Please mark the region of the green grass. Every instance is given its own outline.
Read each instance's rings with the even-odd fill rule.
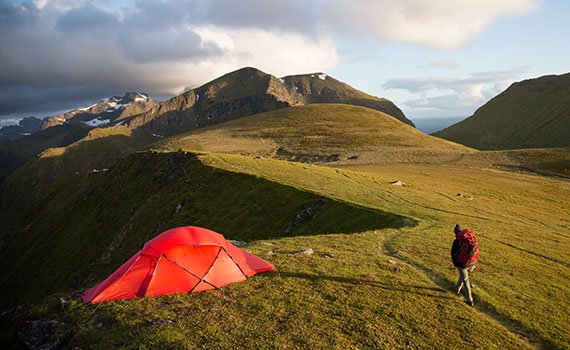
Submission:
[[[1,280],[2,292],[8,302],[10,296],[19,301],[36,301],[43,295],[71,287],[71,275],[79,272],[85,284],[90,284],[102,279],[140,248],[143,243],[161,232],[173,227],[189,225],[202,226],[224,233],[227,238],[245,240],[341,232],[360,232],[370,229],[414,225],[414,221],[400,216],[332,200],[288,186],[281,185],[254,176],[219,170],[205,166],[192,154],[174,153],[140,153],[129,157],[107,173],[78,176],[71,186],[63,186],[39,213],[24,234],[15,236],[6,247],[1,261],[4,273]],[[315,207],[316,215],[297,226],[292,225],[297,215],[303,215],[308,207]],[[182,208],[176,212],[179,203]]]
[[[10,329],[16,329],[27,318],[56,318],[72,324],[75,332],[66,346],[86,348],[155,348],[161,346],[175,348],[509,348],[567,348],[570,340],[566,327],[569,322],[570,238],[570,187],[567,181],[493,170],[427,165],[361,165],[339,169],[234,155],[205,154],[197,160],[183,154],[144,153],[125,160],[96,182],[86,179],[69,193],[62,189],[61,196],[78,195],[75,207],[48,208],[31,230],[47,231],[51,222],[64,227],[51,226],[55,236],[62,235],[70,253],[77,252],[79,244],[113,250],[111,254],[72,258],[77,264],[60,276],[70,273],[90,262],[91,277],[85,283],[95,283],[119,265],[143,242],[162,230],[155,225],[194,224],[193,215],[216,219],[197,223],[252,242],[246,249],[274,263],[278,271],[259,275],[248,281],[211,292],[105,303],[96,309],[76,301],[64,312],[57,304],[56,294],[14,321]],[[452,239],[451,229],[456,222],[475,228],[482,248],[481,260],[474,275],[476,308],[468,308],[451,290],[456,277],[448,255]],[[325,198],[331,215],[325,215],[309,230],[288,238],[266,226],[281,228],[289,219],[317,198]],[[199,197],[190,195],[203,180],[207,183],[201,194],[212,204],[193,202]],[[174,203],[184,196],[191,196],[187,203],[195,203],[174,215]],[[414,227],[387,227],[386,223],[413,219],[420,223]],[[305,246],[314,248],[314,256],[300,256],[290,253]],[[65,279],[56,278],[52,289],[68,289]],[[172,320],[159,326],[149,325],[149,320]],[[388,185],[393,180],[404,180],[406,187]],[[397,272],[387,260],[391,259],[402,269]],[[134,218],[125,220],[134,205]],[[66,264],[43,261],[53,267]],[[92,197],[80,199],[82,193]]]
[[[250,155],[257,155],[282,159],[321,163],[335,161],[335,164],[402,162],[444,162],[459,158],[462,154],[475,152],[467,147],[427,135],[407,125],[384,113],[362,107],[339,104],[318,104],[294,107],[262,113],[171,137],[157,143],[152,146],[170,150],[182,149]]]
[[[0,345],[9,346],[26,320],[43,318],[67,321],[75,329],[65,345],[70,348],[363,348],[567,348],[570,340],[565,327],[569,322],[570,238],[570,187],[567,180],[527,174],[531,172],[567,177],[568,148],[480,152],[423,134],[379,112],[359,107],[339,105],[314,105],[273,111],[167,139],[156,145],[161,151],[143,151],[119,160],[108,172],[88,173],[94,167],[114,165],[116,158],[149,143],[144,134],[132,137],[125,128],[97,130],[69,147],[49,150],[35,163],[25,166],[7,181],[6,206],[0,214],[2,305],[14,299],[37,304],[30,311],[1,320]],[[169,227],[195,224],[217,230],[228,238],[249,241],[248,249],[273,263],[278,270],[213,292],[106,303],[97,308],[82,304],[77,297],[65,311],[58,305],[58,297],[74,295],[70,276],[79,272],[83,288],[92,286],[107,276],[148,240]],[[452,239],[451,229],[457,222],[474,228],[482,245],[481,260],[474,275],[476,308],[468,308],[451,290],[456,277],[448,255]],[[316,217],[285,233],[297,215],[323,200]],[[306,246],[316,250],[313,256],[299,256],[292,253]],[[282,161],[285,159],[326,164],[330,167]],[[171,152],[180,149],[207,152],[198,156],[185,152]],[[170,320],[162,325],[150,325],[149,320]],[[393,180],[402,180],[406,187],[388,185]],[[387,260],[397,261],[398,272]],[[330,156],[336,154],[339,160],[330,162]]]

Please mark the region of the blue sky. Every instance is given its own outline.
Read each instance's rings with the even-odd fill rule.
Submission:
[[[366,92],[391,99],[412,119],[467,116],[514,81],[569,71],[570,47],[567,43],[570,32],[570,2],[561,0],[364,0],[133,0],[125,1],[53,0],[20,1],[2,0],[0,4],[0,97],[0,126],[29,115],[46,116],[62,110],[82,106],[98,99],[131,91],[142,91],[162,99],[181,93],[186,88],[200,85],[220,75],[244,66],[253,66],[277,76],[322,71]]]
[[[570,45],[566,44],[570,30],[570,1],[544,1],[538,9],[522,15],[499,18],[486,28],[482,34],[468,41],[459,48],[427,48],[423,46],[404,43],[378,43],[371,40],[362,40],[355,43],[341,43],[346,53],[342,55],[340,63],[331,73],[346,81],[352,82],[354,86],[380,96],[388,96],[398,104],[411,118],[469,116],[483,103],[490,98],[477,99],[475,95],[471,104],[468,98],[463,106],[459,101],[465,100],[457,90],[452,87],[446,89],[443,83],[441,89],[433,88],[411,92],[404,89],[395,89],[384,86],[388,81],[396,79],[407,79],[410,86],[419,79],[428,79],[439,80],[468,79],[475,74],[488,72],[486,87],[492,97],[511,82],[551,74],[562,74],[570,71]],[[427,98],[445,95],[450,95],[447,111],[429,104],[424,108],[415,108],[405,103],[420,98],[424,94]],[[500,82],[498,91],[492,88],[496,82]]]

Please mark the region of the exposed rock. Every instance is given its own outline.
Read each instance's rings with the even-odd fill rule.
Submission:
[[[284,233],[287,235],[291,233],[294,228],[299,226],[316,216],[318,208],[322,207],[325,203],[324,199],[319,199],[313,203],[300,214],[296,215],[293,222],[285,228]]]
[[[388,262],[390,265],[395,265],[398,263],[396,261],[389,259]]]
[[[334,162],[340,160],[340,154],[330,154],[308,153],[304,153],[293,151],[288,150],[281,146],[276,149],[275,153],[275,157],[278,159],[291,161],[305,163],[325,163]]]
[[[8,317],[18,314],[19,314],[30,309],[31,307],[30,305],[26,304],[19,304],[21,305],[16,305],[8,309],[5,309],[0,312],[0,324],[5,321]]]
[[[302,216],[298,214],[297,214],[294,220],[294,226],[298,226],[304,222],[305,220],[306,219]]]
[[[395,181],[390,182],[391,185],[400,186],[406,186],[405,183],[399,180]]]
[[[61,308],[65,311],[66,307],[70,304],[71,300],[71,298],[65,297],[61,297],[59,300],[59,304]]]
[[[266,254],[265,252],[265,255],[271,256],[276,254],[274,252],[270,250],[270,252],[269,250]]]
[[[302,255],[313,255],[314,253],[313,249],[308,247],[299,250],[295,252],[295,254]]]
[[[182,208],[182,204],[180,203],[178,203],[175,209],[175,213],[178,213]]]
[[[458,193],[457,192],[456,197],[468,199],[466,200],[473,200],[474,198],[473,196],[469,195],[469,196],[461,194],[463,193]]]
[[[396,266],[394,269],[395,272],[399,272],[403,270],[404,269],[400,266]]]
[[[353,160],[358,159],[358,155],[352,155],[346,158],[349,160]]]
[[[238,247],[242,247],[247,245],[248,243],[244,241],[238,241],[230,240],[230,241],[234,246]]]
[[[152,319],[154,320],[149,320],[144,323],[148,326],[158,326],[162,325],[169,324],[173,323],[173,321],[169,319],[155,319],[157,320]]]
[[[330,253],[323,253],[318,255],[321,257],[326,258],[336,258],[336,256]]]
[[[57,349],[62,345],[62,341],[70,336],[72,332],[72,328],[69,324],[54,320],[35,320],[33,321],[27,321],[25,327],[18,332],[18,338],[26,345],[28,349],[37,350],[46,350]]]
[[[142,93],[130,92],[122,96],[115,96],[102,100],[96,102],[88,107],[76,109],[50,117],[46,118],[42,121],[41,129],[44,130],[54,126],[71,123],[78,124],[83,124],[92,127],[114,124],[115,120],[120,123],[114,125],[121,125],[125,122],[120,122],[122,120],[140,114],[149,110],[157,104],[147,95]]]

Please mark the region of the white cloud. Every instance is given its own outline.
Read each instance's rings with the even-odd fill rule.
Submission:
[[[480,34],[494,21],[503,16],[524,14],[540,6],[541,0],[274,0],[170,0],[4,0],[0,0],[0,107],[0,114],[23,113],[60,109],[109,95],[134,90],[165,96],[181,92],[185,86],[196,86],[227,72],[245,66],[253,66],[279,76],[295,73],[333,70],[339,62],[337,46],[341,40],[351,40],[361,36],[386,41],[402,42],[437,48],[457,48]],[[489,86],[491,80],[473,75],[470,79],[484,79],[483,87],[477,87],[475,82],[442,80],[416,81],[416,85],[408,84],[409,90],[436,89],[435,84],[444,84],[470,98],[481,98],[502,86],[507,79],[494,79],[495,88]],[[433,67],[454,68],[454,62],[432,62]],[[359,59],[382,60],[367,52],[362,52]],[[425,98],[435,97],[430,92]]]
[[[433,48],[456,48],[460,47],[473,38],[479,35],[494,21],[501,16],[525,14],[538,8],[542,4],[541,0],[413,0],[331,0],[326,2],[327,15],[331,17],[331,24],[341,30],[372,36],[378,39],[396,42],[405,42]]]
[[[398,89],[407,91],[419,97],[410,98],[401,103],[409,108],[406,112],[411,115],[421,115],[428,111],[441,113],[437,116],[466,116],[472,113],[477,108],[504,90],[514,82],[526,71],[529,67],[520,67],[509,70],[480,72],[474,73],[467,77],[461,78],[445,76],[441,77],[428,77],[412,78],[392,79],[383,84],[384,89]]]
[[[115,12],[98,4],[77,0],[56,0],[52,1],[37,1],[35,5],[24,7],[14,4],[7,4],[0,9],[13,17],[0,38],[0,46],[4,48],[0,54],[0,114],[37,112],[70,107],[99,98],[128,91],[143,91],[155,96],[166,96],[181,93],[186,86],[197,86],[228,72],[246,66],[253,66],[276,76],[294,73],[332,70],[339,61],[334,41],[327,35],[306,34],[295,30],[268,30],[253,23],[248,26],[238,23],[236,28],[230,29],[217,23],[211,26],[206,18],[194,18],[190,5],[198,2],[191,0],[180,2],[167,0],[160,4],[145,0],[136,3],[136,11]]]
[[[449,60],[440,60],[436,61],[430,62],[429,67],[433,68],[448,69],[455,69],[459,67],[459,65],[457,62]]]
[[[222,59],[217,57],[210,60],[224,67],[232,67],[250,65],[275,75],[281,76],[303,72],[328,71],[334,68],[337,64],[339,59],[334,42],[330,37],[322,37],[315,39],[296,33],[270,32],[259,29],[241,29],[229,31],[217,27],[209,26],[194,29],[206,42],[212,43],[227,51]]]

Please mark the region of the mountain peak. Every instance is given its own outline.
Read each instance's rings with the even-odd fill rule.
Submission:
[[[86,107],[79,108],[47,118],[45,120],[41,128],[43,130],[48,128],[66,123],[72,122],[76,123],[80,122],[91,127],[106,125],[117,119],[122,119],[126,117],[141,113],[151,108],[154,103],[148,94],[140,92],[128,92],[121,96],[114,96],[100,100]]]
[[[132,128],[144,127],[155,134],[166,135],[187,131],[270,110],[294,106],[317,103],[338,103],[362,106],[383,112],[409,125],[414,126],[412,122],[406,118],[402,111],[389,100],[369,95],[333,78],[322,72],[286,76],[279,79],[254,67],[244,67],[226,74],[203,85],[161,103],[154,109],[130,120],[127,125]]]

